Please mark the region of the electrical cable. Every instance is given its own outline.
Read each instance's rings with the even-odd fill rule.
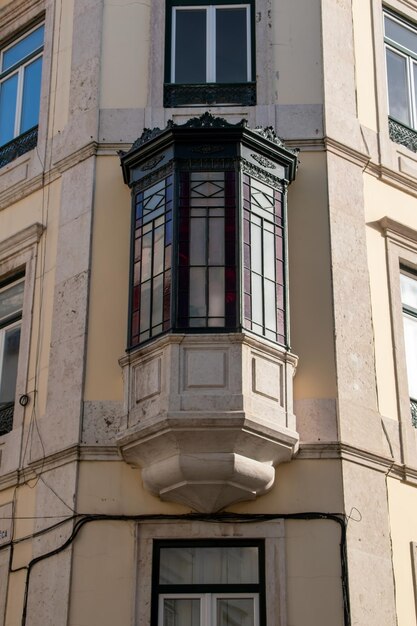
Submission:
[[[153,514],[147,515],[120,515],[98,514],[80,514],[59,522],[52,527],[43,531],[46,532],[58,526],[71,520],[77,519],[70,535],[61,545],[45,554],[33,558],[27,566],[10,571],[14,572],[26,570],[24,598],[21,626],[26,626],[26,620],[29,592],[30,574],[36,564],[65,550],[75,539],[83,526],[90,522],[107,521],[139,522],[156,521],[200,521],[212,523],[244,523],[265,522],[279,519],[286,520],[328,520],[337,523],[340,528],[340,545],[341,577],[343,602],[344,626],[351,626],[350,606],[348,588],[348,570],[346,540],[346,532],[347,522],[344,514],[316,512],[304,512],[302,513],[272,514],[238,514],[234,513],[202,514],[193,513],[182,515]]]

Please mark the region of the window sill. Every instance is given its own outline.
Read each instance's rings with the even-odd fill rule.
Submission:
[[[11,162],[15,159],[36,147],[38,136],[38,126],[33,127],[33,128],[0,147],[0,168],[3,167]]]
[[[389,135],[391,140],[396,143],[402,145],[406,147],[413,152],[417,153],[417,131],[401,123],[394,119],[389,117],[388,119],[389,125]]]
[[[0,436],[6,435],[12,430],[13,424],[14,407],[14,403],[4,403],[0,405]]]
[[[249,82],[247,83],[237,83],[223,84],[215,83],[193,84],[180,84],[168,83],[164,85],[164,107],[168,108],[186,106],[224,105],[229,106],[237,105],[252,106],[256,104],[256,82]]]

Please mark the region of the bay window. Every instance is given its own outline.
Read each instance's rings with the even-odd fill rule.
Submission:
[[[132,187],[132,256],[129,347],[133,348],[165,332],[239,332],[246,330],[286,347],[288,343],[286,312],[287,289],[285,248],[286,226],[286,187],[295,175],[297,155],[283,146],[270,128],[266,134],[262,129],[249,130],[243,123],[231,124],[206,114],[183,125],[170,124],[164,131],[154,130],[150,139],[139,140],[122,158],[125,181]]]

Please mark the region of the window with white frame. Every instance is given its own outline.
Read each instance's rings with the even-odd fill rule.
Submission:
[[[44,24],[35,27],[0,50],[0,147],[12,141],[16,138],[37,128],[39,115],[43,48],[44,36]]]
[[[408,384],[413,422],[413,425],[417,426],[417,277],[403,269],[400,276],[401,294],[403,313],[404,335],[407,370]]]
[[[0,283],[0,436],[10,431],[12,427],[17,375],[20,342],[24,289],[24,277],[20,276]]]
[[[413,129],[417,129],[417,26],[393,14],[386,12],[384,16],[384,24],[388,93],[389,115],[395,120]]]
[[[167,13],[167,42],[165,100],[171,96],[171,100],[165,106],[174,106],[182,104],[229,103],[254,104],[255,94],[254,84],[250,87],[254,80],[253,31],[253,8],[250,3],[242,4],[237,3],[200,5],[186,0],[178,2],[168,0]]]
[[[262,541],[241,540],[227,541],[200,540],[191,542],[175,541],[154,541],[153,580],[152,626],[265,626],[264,575],[264,546]]]

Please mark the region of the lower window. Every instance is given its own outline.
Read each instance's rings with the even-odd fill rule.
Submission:
[[[262,541],[249,541],[245,540],[217,542],[208,540],[191,542],[167,541],[158,541],[154,542],[153,579],[152,626],[265,626],[264,557],[264,546]]]
[[[0,284],[0,436],[8,433],[12,429],[16,386],[18,360],[20,343],[21,323],[23,300],[24,277]]]

